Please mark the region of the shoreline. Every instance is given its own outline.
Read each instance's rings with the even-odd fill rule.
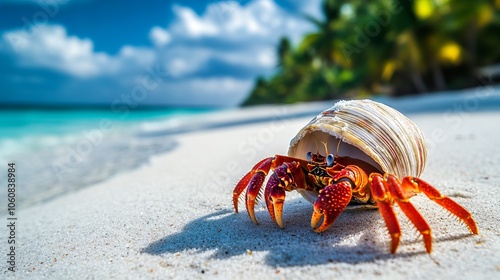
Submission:
[[[96,129],[90,131],[84,130],[85,137],[74,143],[51,147],[47,150],[22,155],[16,159],[26,172],[23,179],[26,186],[24,195],[20,200],[21,207],[27,207],[44,202],[61,195],[67,194],[135,169],[149,162],[153,156],[170,152],[180,144],[177,138],[185,134],[224,130],[242,126],[264,124],[272,122],[283,123],[301,120],[305,124],[321,111],[333,105],[334,101],[322,101],[300,104],[278,105],[267,105],[230,109],[198,115],[184,115],[173,118],[151,120],[147,119],[133,123],[131,131],[124,131],[125,123],[108,133],[98,131],[105,135],[95,144],[95,135],[89,135]],[[430,95],[399,98],[378,97],[373,99],[384,103],[410,116],[417,116],[421,114],[441,114],[442,122],[448,125],[457,126],[463,117],[476,112],[498,111],[500,107],[500,87],[485,87]],[[91,143],[89,152],[81,155],[75,151],[83,145],[88,139]],[[430,144],[432,149],[435,141],[431,139]],[[456,114],[455,118],[449,114]]]

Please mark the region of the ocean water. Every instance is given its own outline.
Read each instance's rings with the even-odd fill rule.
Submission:
[[[69,110],[60,109],[52,110],[22,109],[16,110],[8,109],[0,110],[0,164],[15,163],[18,188],[17,198],[22,206],[32,205],[107,179],[119,173],[136,168],[147,162],[151,156],[173,150],[177,143],[172,135],[162,135],[154,137],[143,135],[152,129],[167,129],[183,120],[212,112],[214,109],[186,109],[172,108],[170,109],[140,110],[116,113],[109,110]],[[0,172],[0,181],[5,181],[6,172]]]
[[[0,110],[0,159],[7,159],[11,156],[31,152],[41,151],[47,148],[71,143],[85,137],[85,133],[97,130],[104,134],[134,133],[142,125],[159,121],[163,122],[181,117],[189,116],[214,111],[210,109],[171,108],[173,109],[140,110],[116,113],[109,110],[92,109],[88,110],[79,109],[73,110],[58,109],[54,110],[36,109]]]

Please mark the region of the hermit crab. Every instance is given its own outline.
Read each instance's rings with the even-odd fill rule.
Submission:
[[[395,202],[423,236],[425,248],[429,254],[432,250],[432,238],[430,226],[409,199],[417,193],[422,193],[464,222],[473,234],[478,234],[477,226],[471,214],[463,207],[448,197],[442,194],[434,187],[418,177],[424,169],[427,154],[424,137],[421,131],[412,121],[396,110],[383,104],[369,100],[338,101],[333,107],[322,112],[313,119],[291,140],[288,155],[277,155],[261,160],[238,182],[233,191],[233,207],[238,213],[238,202],[245,190],[244,199],[247,211],[253,222],[257,224],[254,209],[257,200],[263,195],[269,214],[279,227],[283,228],[282,212],[286,191],[296,190],[314,206],[310,225],[317,233],[327,230],[347,207],[377,207],[387,227],[391,238],[390,249],[391,253],[395,253],[400,242],[401,229],[393,208]],[[261,192],[261,188],[270,173],[265,189]],[[324,146],[324,154],[319,149]],[[328,151],[336,150],[334,155]]]

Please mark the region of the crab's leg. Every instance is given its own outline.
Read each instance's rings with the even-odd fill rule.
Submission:
[[[233,205],[236,213],[238,213],[238,200],[243,191],[248,187],[252,177],[258,173],[263,173],[264,177],[268,174],[270,169],[281,164],[285,162],[291,162],[296,161],[302,164],[306,164],[306,162],[303,162],[299,159],[294,158],[286,156],[279,155],[275,155],[275,157],[266,158],[260,161],[256,164],[254,166],[238,183],[235,187],[233,191]]]
[[[384,183],[392,198],[398,204],[401,209],[422,235],[423,237],[426,250],[429,254],[432,250],[432,239],[431,230],[428,224],[423,217],[409,200],[411,196],[404,190],[400,182],[394,175],[390,174],[384,174]]]
[[[282,218],[283,206],[286,194],[285,193],[285,189],[281,186],[282,182],[279,177],[278,174],[282,175],[284,167],[282,165],[274,170],[274,172],[271,177],[270,177],[266,186],[264,195],[268,211],[271,217],[276,223],[279,227],[284,228]]]
[[[264,195],[268,210],[272,219],[276,222],[279,227],[284,228],[282,217],[284,201],[285,201],[285,191],[290,191],[298,188],[302,189],[306,187],[306,182],[303,169],[301,167],[301,161],[294,161],[290,162],[285,162],[281,165],[275,168],[273,174],[269,179],[265,190]],[[290,158],[284,158],[290,161]]]
[[[393,255],[396,251],[400,241],[401,231],[399,223],[392,207],[392,200],[385,185],[384,186],[384,181],[381,175],[377,173],[371,173],[369,179],[370,181],[372,197],[374,198],[381,214],[385,222],[391,237],[391,243],[390,250]]]
[[[274,158],[270,157],[264,159],[260,161],[240,180],[236,186],[233,191],[233,205],[235,210],[238,214],[238,200],[243,191],[245,190],[251,181],[254,181],[253,185],[255,185],[255,181],[258,179],[253,179],[254,175],[261,174],[256,177],[262,177],[262,174],[265,177],[270,170],[271,164]],[[258,189],[255,196],[255,198],[258,194]],[[262,184],[263,180],[259,183]],[[260,190],[260,185],[258,187]],[[248,195],[248,190],[247,193]]]
[[[448,197],[443,195],[436,189],[425,181],[418,178],[410,177],[405,177],[402,181],[403,188],[409,189],[415,192],[422,192],[430,199],[434,201],[447,210],[456,216],[464,222],[468,227],[473,234],[478,234],[478,229],[476,224],[471,214],[467,210],[457,203]]]
[[[233,192],[233,204],[237,213],[237,207],[238,197],[246,186],[245,202],[246,208],[249,215],[252,220],[255,224],[258,224],[257,220],[256,220],[254,211],[255,203],[260,191],[262,185],[270,169],[274,159],[274,157],[270,157],[261,161],[255,165],[253,169],[242,178],[235,188]],[[245,180],[249,180],[247,185]]]

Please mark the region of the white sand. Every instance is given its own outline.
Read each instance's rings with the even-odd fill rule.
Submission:
[[[236,214],[232,211],[231,194],[235,183],[258,159],[278,153],[286,153],[289,140],[311,117],[275,120],[169,136],[179,144],[174,150],[152,157],[148,164],[83,189],[22,210],[18,213],[17,250],[17,272],[4,274],[15,278],[94,279],[118,278],[123,279],[192,279],[207,278],[230,279],[313,279],[330,278],[365,279],[369,278],[392,279],[500,279],[500,232],[499,228],[500,198],[500,111],[480,111],[470,110],[453,113],[430,113],[409,115],[422,129],[431,144],[427,167],[422,177],[471,211],[475,218],[481,233],[477,236],[470,235],[466,227],[422,195],[411,199],[433,228],[434,244],[432,255],[426,253],[421,239],[407,219],[397,209],[402,225],[403,241],[395,255],[389,254],[389,238],[382,219],[377,210],[344,212],[331,229],[319,235],[310,229],[311,205],[295,193],[288,193],[284,212],[285,230],[279,229],[271,220],[262,203],[258,206],[257,219],[262,223],[257,226],[252,223],[241,204],[242,213]],[[6,231],[4,226],[1,234],[2,258],[6,258]],[[22,185],[17,191],[22,194]]]

